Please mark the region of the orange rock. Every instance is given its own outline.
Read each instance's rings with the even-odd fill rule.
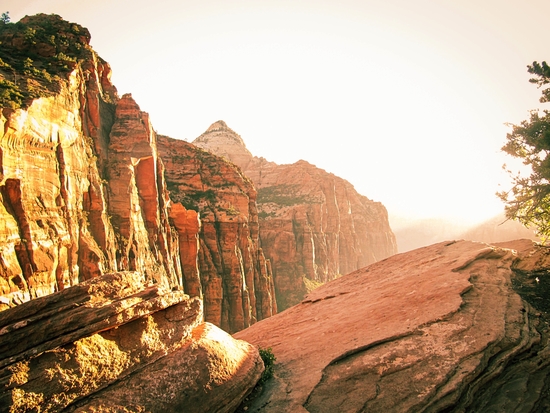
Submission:
[[[189,287],[196,291],[200,288],[204,302],[205,319],[231,332],[237,331],[276,313],[277,309],[273,295],[273,284],[271,272],[259,244],[258,219],[255,201],[256,193],[251,183],[235,165],[185,142],[158,135],[158,150],[166,165],[165,178],[173,205],[171,215],[176,228],[182,228],[179,242],[191,242],[190,249],[196,249],[196,235],[199,243],[197,269],[190,260],[184,270],[184,276]],[[200,217],[200,228],[193,223],[190,230],[181,214],[185,211],[185,217],[192,216],[192,210]]]
[[[80,26],[63,21],[59,16],[37,15],[23,20],[40,32],[40,25],[51,31],[53,26],[68,39],[71,56],[77,58],[70,71],[60,72],[59,83],[52,83],[47,95],[27,102],[19,109],[3,108],[0,114],[0,310],[58,291],[108,272],[123,270],[139,271],[160,285],[178,289],[204,299],[206,319],[230,331],[236,331],[276,312],[270,267],[259,246],[255,192],[247,178],[219,157],[202,157],[205,152],[183,149],[183,155],[173,152],[163,160],[158,154],[157,137],[147,116],[129,94],[119,98],[110,78],[112,69],[89,47],[89,32]],[[45,64],[50,62],[49,51],[43,45],[37,49],[16,31],[4,30],[1,45],[18,51],[9,57],[12,64],[26,52],[41,54]],[[180,177],[181,156],[195,157],[185,161],[185,176]],[[28,71],[26,80],[33,81],[33,71]],[[178,197],[170,200],[169,192]]]
[[[233,339],[230,335],[214,326],[203,322],[201,301],[197,298],[190,298],[181,291],[172,291],[157,285],[149,285],[143,274],[126,272],[108,274],[0,313],[0,405],[3,411],[98,411],[141,411],[160,412],[179,411],[185,405],[185,411],[233,411],[255,384],[264,370],[257,349],[247,343]]]
[[[387,211],[381,203],[372,201],[356,192],[350,183],[305,161],[299,161],[290,165],[279,165],[254,156],[247,150],[241,137],[233,131],[222,121],[217,121],[192,143],[223,157],[237,164],[253,182],[258,192],[257,201],[260,220],[260,235],[263,251],[271,262],[279,310],[284,309],[299,302],[307,292],[306,284],[309,279],[317,284],[327,282],[347,273],[396,253],[397,249],[395,238],[389,226]]]
[[[298,305],[233,335],[265,348],[271,347],[276,359],[274,378],[264,385],[263,393],[246,405],[249,411],[276,412],[286,411],[301,412],[366,411],[379,412],[442,411],[534,411],[549,404],[544,382],[532,379],[549,375],[548,316],[542,316],[535,295],[537,288],[525,289],[535,281],[535,275],[518,285],[535,250],[540,255],[540,247],[518,243],[519,251],[478,243],[460,241],[437,244],[385,259],[318,288]],[[538,297],[544,296],[549,281],[540,279]],[[513,270],[525,260],[520,272]],[[540,266],[529,267],[540,274]],[[534,259],[539,264],[545,260]]]

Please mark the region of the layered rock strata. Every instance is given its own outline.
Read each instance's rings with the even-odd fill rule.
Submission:
[[[277,359],[273,378],[264,385],[263,392],[243,406],[240,411],[347,412],[502,412],[506,411],[539,412],[549,410],[550,345],[548,341],[549,321],[547,299],[548,289],[549,249],[526,241],[494,246],[478,243],[460,241],[441,243],[388,258],[329,283],[310,294],[299,304],[234,336],[264,347],[271,347]]]
[[[170,287],[182,287],[186,293],[205,299],[205,319],[229,331],[236,331],[277,312],[269,264],[259,247],[256,193],[246,177],[230,168],[223,159],[189,149],[187,144],[171,143],[166,153],[175,159],[162,159],[159,153],[157,137],[147,114],[141,110],[129,93],[120,98],[110,80],[110,68],[89,46],[90,36],[86,29],[55,16],[40,15],[23,19],[20,23],[0,26],[0,50],[11,58],[0,69],[0,81],[16,96],[25,96],[25,101],[4,99],[0,119],[0,310],[69,287],[111,271],[139,271],[155,282]],[[57,40],[70,46],[48,53],[40,44]],[[174,200],[170,199],[165,176],[170,176]],[[18,76],[17,84],[7,80],[12,75],[7,66]],[[35,39],[22,36],[23,32],[36,34]],[[215,184],[201,181],[201,174]],[[216,170],[222,171],[220,175],[211,179]]]
[[[108,411],[141,412],[212,411],[231,412],[254,386],[263,371],[263,364],[257,350],[247,343],[233,339],[228,334],[211,324],[202,322],[202,307],[200,298],[191,298],[180,291],[149,283],[145,276],[137,272],[123,272],[104,275],[0,313],[0,410],[13,412],[34,411],[48,412],[69,411],[87,412]]]
[[[51,293],[116,268],[116,245],[113,231],[108,216],[106,181],[102,179],[101,170],[107,156],[105,149],[113,119],[116,90],[110,82],[110,68],[90,49],[81,63],[60,80],[51,96],[38,98],[29,102],[26,109],[2,108],[0,118],[0,245],[2,253],[0,259],[0,292],[3,308]],[[19,72],[19,83],[34,81],[33,75]],[[24,55],[27,45],[15,40],[12,47],[21,46],[19,52]],[[2,47],[7,47],[7,40],[3,38]]]
[[[256,192],[252,184],[235,165],[183,141],[158,136],[158,151],[165,162],[165,180],[172,200],[183,207],[187,214],[199,214],[201,227],[198,231],[198,265],[184,267],[184,281],[203,294],[206,319],[229,331],[237,331],[276,313],[275,292],[269,263],[265,258],[259,242],[258,214],[256,207]],[[180,245],[186,245],[195,228],[191,231],[179,226],[179,209],[172,207],[171,216],[180,236]]]
[[[260,219],[260,237],[264,253],[271,262],[279,311],[299,302],[307,292],[308,285],[323,283],[397,253],[396,241],[389,225],[387,212],[383,205],[357,193],[349,182],[303,161],[288,165],[279,165],[254,156],[247,150],[241,137],[233,131],[221,120],[208,127],[207,131],[195,140],[193,144],[224,157],[238,165],[253,182],[258,192],[257,202]]]

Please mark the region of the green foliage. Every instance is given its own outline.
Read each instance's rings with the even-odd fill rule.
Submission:
[[[263,211],[263,210],[258,212],[258,216],[260,219],[264,219],[271,218],[276,216],[276,214],[275,212],[271,212]]]
[[[0,107],[5,107],[9,108],[14,109],[21,107],[25,97],[14,83],[8,80],[0,79]]]
[[[33,16],[27,16],[16,23],[9,23],[9,15],[5,12],[0,20],[0,55],[2,59],[0,63],[0,79],[5,82],[0,87],[0,107],[25,108],[34,98],[50,96],[59,91],[61,82],[65,81],[68,73],[76,67],[78,61],[85,58],[92,52],[89,46],[90,36],[88,30],[74,23],[70,23],[64,20],[60,16],[41,14]]]
[[[274,203],[283,206],[290,206],[300,204],[304,204],[313,203],[314,201],[308,197],[297,193],[299,190],[299,185],[277,185],[269,187],[261,188],[257,191],[257,204]]]
[[[527,177],[507,171],[512,175],[513,185],[509,191],[497,194],[505,204],[506,216],[511,219],[515,219],[527,226],[533,225],[539,235],[545,242],[550,236],[550,112],[546,110],[532,110],[528,120],[524,120],[518,125],[511,125],[512,131],[507,134],[507,142],[501,149],[508,154],[521,160],[531,171],[531,175]],[[546,62],[539,63],[535,62],[528,67],[528,72],[535,76],[529,81],[542,89],[541,103],[550,102],[550,87],[546,87],[550,82],[550,68]]]
[[[9,11],[2,13],[1,17],[0,18],[0,24],[6,24],[10,23],[11,20],[9,15]]]
[[[263,348],[259,347],[259,353],[262,360],[264,364],[265,369],[259,381],[259,384],[263,384],[273,376],[274,365],[276,358],[272,351],[271,347],[267,348]]]
[[[230,215],[235,216],[240,214],[240,213],[236,208],[235,206],[231,204],[227,209],[226,211],[228,215]]]
[[[306,289],[307,293],[309,293],[323,285],[324,285],[324,283],[319,281],[313,280],[310,279],[305,276],[302,276],[303,282]]]

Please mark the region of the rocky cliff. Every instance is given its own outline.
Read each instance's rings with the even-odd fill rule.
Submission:
[[[188,250],[198,249],[198,260],[197,264],[183,265],[185,284],[189,285],[193,294],[203,295],[206,319],[229,331],[239,330],[261,319],[269,317],[277,311],[271,268],[260,247],[258,216],[256,205],[256,192],[251,182],[235,165],[186,142],[159,135],[158,140],[159,153],[165,161],[165,179],[173,204],[170,214],[178,233],[183,257]],[[200,229],[186,227],[187,219],[181,219],[182,215],[200,216]],[[198,242],[197,246],[188,246],[189,238],[193,244]]]
[[[0,313],[0,412],[57,412],[61,411],[84,412],[209,412],[232,412],[255,385],[263,370],[263,364],[256,348],[247,343],[233,339],[227,333],[203,321],[201,300],[150,282],[144,274],[137,272],[121,272],[99,276],[59,292],[42,297]]]
[[[349,182],[304,161],[299,161],[290,165],[278,165],[263,158],[254,157],[247,149],[241,137],[233,131],[221,120],[208,127],[207,131],[192,143],[223,157],[237,164],[254,184],[258,192],[257,201],[260,220],[260,238],[264,253],[271,262],[279,311],[299,302],[307,292],[309,286],[327,282],[347,273],[397,253],[396,241],[388,222],[387,212],[383,205],[357,193]]]
[[[160,285],[183,288],[186,293],[205,299],[205,319],[233,332],[276,312],[269,264],[259,247],[257,212],[254,203],[256,194],[247,179],[218,157],[205,155],[164,138],[164,153],[174,158],[163,160],[159,153],[157,137],[149,119],[129,94],[120,98],[110,80],[110,67],[89,47],[90,35],[85,28],[54,15],[38,15],[24,18],[18,23],[0,25],[0,228],[0,308],[4,309],[69,287],[111,271],[138,271]],[[172,188],[172,201],[167,184]]]
[[[298,305],[238,333],[234,336],[263,347],[271,347],[276,359],[273,378],[264,384],[263,388],[238,411],[291,412],[542,412],[550,410],[549,286],[550,250],[526,239],[506,244],[492,245],[463,241],[441,243],[394,256],[344,276],[321,287],[310,294]]]

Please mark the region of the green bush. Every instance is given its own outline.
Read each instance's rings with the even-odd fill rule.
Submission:
[[[262,360],[264,364],[265,369],[259,381],[259,384],[262,384],[272,377],[273,377],[274,363],[276,360],[276,358],[272,351],[271,347],[267,348],[263,348],[259,347],[259,353]]]
[[[33,16],[26,16],[17,23],[9,23],[9,16],[5,12],[0,20],[0,77],[0,107],[8,107],[14,109],[27,107],[33,99],[50,96],[58,92],[63,82],[67,81],[68,74],[77,66],[77,62],[90,58],[93,53],[89,45],[90,36],[88,30],[78,24],[65,21],[59,16],[53,15],[40,14]],[[43,48],[45,44],[53,47]]]

